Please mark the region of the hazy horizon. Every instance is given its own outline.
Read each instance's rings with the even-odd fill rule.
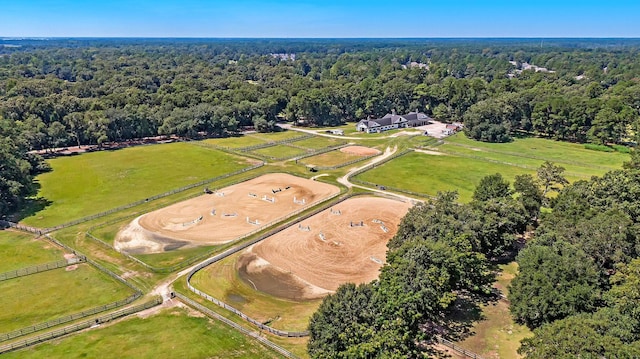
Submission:
[[[622,0],[611,3],[596,1],[559,1],[541,0],[533,2],[459,0],[447,2],[408,0],[401,2],[374,0],[358,0],[348,1],[278,0],[260,1],[254,0],[220,1],[184,0],[178,3],[170,0],[147,0],[133,1],[121,0],[88,2],[76,0],[61,0],[54,3],[46,0],[33,0],[26,2],[0,0],[0,36],[7,38],[300,38],[352,39],[371,38],[570,38],[640,38],[640,27],[637,22],[637,15],[640,11],[640,2]]]

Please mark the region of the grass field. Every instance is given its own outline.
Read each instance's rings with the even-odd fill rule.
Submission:
[[[64,252],[57,247],[41,239],[37,239],[31,235],[9,230],[0,230],[0,273],[40,264],[51,262],[63,259]]]
[[[101,358],[105,359],[132,358],[183,358],[187,359],[222,358],[241,358],[248,359],[277,358],[281,357],[256,341],[243,335],[219,322],[193,315],[185,309],[171,308],[147,318],[133,317],[99,328],[14,353],[4,354],[2,358]]]
[[[292,158],[306,153],[306,151],[297,148],[284,145],[277,145],[252,151],[252,153],[263,157],[279,159],[284,158]]]
[[[316,150],[324,148],[329,147],[337,146],[346,142],[333,138],[323,137],[318,136],[310,138],[294,142],[292,143],[296,146],[307,148],[312,150]]]
[[[305,158],[301,160],[304,164],[309,165],[330,167],[339,165],[359,158],[364,158],[364,156],[359,156],[354,154],[346,153],[342,152],[338,150],[327,152],[322,154]]]
[[[491,303],[482,307],[482,311],[483,319],[475,323],[472,329],[473,335],[458,343],[463,347],[486,358],[505,359],[520,358],[517,352],[521,340],[531,335],[531,331],[526,326],[517,324],[513,320],[509,312],[509,306],[507,301],[503,299],[495,303]],[[501,265],[501,274],[498,276],[496,285],[506,296],[507,292],[506,288],[517,273],[517,264],[514,262],[506,265]]]
[[[55,158],[49,161],[53,170],[36,178],[41,186],[38,196],[52,202],[49,206],[23,220],[27,224],[42,227],[47,227],[100,212],[206,179],[241,169],[249,165],[245,159],[222,152],[184,143],[168,144],[136,147],[113,151],[103,151],[70,157]]]
[[[0,309],[0,332],[4,333],[47,321],[120,300],[124,299],[133,293],[129,288],[87,264],[80,264],[76,270],[68,271],[64,268],[44,272],[0,282]]]
[[[306,134],[300,132],[294,131],[289,130],[289,131],[276,132],[268,133],[255,133],[247,136],[262,139],[263,141],[272,142],[279,141],[293,138],[305,136]]]
[[[218,146],[227,147],[234,149],[263,144],[266,142],[263,139],[251,136],[243,135],[241,136],[216,139],[209,139],[202,141],[205,143]]]
[[[459,194],[459,200],[463,202],[470,201],[475,187],[485,175],[500,173],[511,182],[516,175],[527,173],[534,173],[535,171],[512,166],[477,160],[463,157],[430,155],[416,152],[407,154],[357,176],[357,178],[370,182],[430,195],[436,195],[438,191],[457,190]]]
[[[520,157],[526,157],[550,161],[568,167],[567,165],[576,165],[585,167],[601,167],[607,169],[620,169],[623,163],[629,159],[629,155],[617,152],[602,152],[585,149],[583,144],[576,144],[532,137],[522,138],[516,138],[513,142],[505,143],[489,143],[481,142],[466,138],[463,132],[445,139],[445,141],[454,145],[463,146],[486,152],[496,152],[500,154],[513,155]],[[453,148],[453,146],[448,145],[444,145],[443,148]]]
[[[298,302],[280,299],[255,290],[251,286],[240,279],[236,267],[237,254],[214,264],[199,272],[193,277],[191,282],[193,286],[241,311],[251,317],[263,323],[267,322],[274,328],[289,331],[303,331],[307,329],[308,320],[320,304],[320,300]]]

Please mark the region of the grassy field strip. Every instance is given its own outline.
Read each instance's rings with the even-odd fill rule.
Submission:
[[[454,153],[468,153],[472,151],[476,153],[488,154],[489,155],[493,154],[492,158],[501,157],[501,156],[516,157],[534,160],[538,160],[542,162],[548,160],[543,157],[527,154],[504,151],[497,150],[493,148],[481,148],[481,149],[465,144],[450,142],[446,142],[441,147],[440,145],[439,150]],[[617,158],[611,158],[616,160],[616,163],[608,166],[602,165],[590,164],[581,162],[573,161],[566,157],[561,159],[555,158],[552,162],[566,166],[570,166],[585,167],[599,169],[605,172],[614,169],[618,169],[622,166],[617,165]],[[452,148],[453,147],[457,147],[466,149],[466,151]]]
[[[616,169],[621,168],[623,162],[629,160],[629,155],[617,152],[602,152],[584,149],[584,145],[533,137],[517,138],[512,142],[506,143],[489,143],[472,140],[465,137],[464,133],[459,133],[446,139],[447,144],[464,146],[472,149],[489,151],[544,160],[548,160],[552,162],[571,164],[590,167],[600,167],[608,169]]]
[[[231,330],[223,324],[205,317],[191,310],[176,308],[170,308],[149,317],[129,317],[77,335],[62,338],[51,343],[46,343],[13,353],[3,354],[3,358],[102,358],[106,359],[133,358],[147,358],[151,359],[171,357],[180,358],[244,358],[248,359],[281,358],[278,354],[234,330]]]
[[[493,162],[483,161],[462,157],[429,155],[417,152],[413,152],[392,160],[356,176],[357,179],[372,183],[385,185],[434,196],[440,191],[448,191],[457,190],[459,194],[459,200],[463,202],[470,201],[475,187],[485,175],[500,173],[508,180],[512,181],[516,175],[531,173],[535,171]]]
[[[308,324],[308,318],[313,314],[320,304],[321,300],[296,302],[277,298],[257,291],[239,277],[236,264],[239,253],[213,264],[194,275],[191,280],[192,285],[204,292],[232,306],[236,309],[257,320],[262,323],[266,323],[273,328],[286,331],[306,331]]]
[[[457,343],[463,347],[475,352],[487,358],[518,358],[522,357],[517,353],[521,340],[532,335],[532,333],[526,326],[517,324],[513,320],[509,312],[509,304],[505,299],[501,299],[493,303],[489,303],[482,306],[482,313],[483,319],[475,323],[472,329],[472,335]],[[508,292],[507,289],[511,281],[515,276],[517,272],[517,262],[512,262],[505,265],[500,265],[501,271],[497,278],[496,286],[505,296]]]
[[[231,149],[238,149],[257,145],[264,144],[266,141],[262,138],[244,135],[236,137],[219,138],[202,140],[202,142],[215,146],[224,147]]]
[[[0,230],[0,272],[6,272],[35,265],[54,261],[62,259],[65,252],[59,248],[41,239],[37,239],[32,235],[12,230]]]
[[[37,180],[41,186],[38,197],[50,202],[45,208],[32,208],[30,215],[23,219],[24,223],[39,227],[49,227],[128,204],[135,200],[142,200],[157,194],[245,168],[250,166],[245,158],[187,143],[172,143],[159,145],[134,147],[113,151],[103,151],[49,160],[53,171],[38,176]]]
[[[3,309],[0,313],[0,332],[4,333],[55,319],[60,317],[124,299],[133,294],[132,290],[124,287],[113,279],[87,264],[79,264],[76,270],[58,269],[0,282],[0,290],[3,294],[0,298],[0,305]]]
[[[462,157],[512,166],[518,167],[530,170],[534,172],[544,163],[544,160],[527,157],[513,155],[509,155],[496,152],[487,152],[477,151],[466,148],[448,148],[446,144],[438,148],[439,152],[455,156]],[[568,177],[587,179],[594,175],[602,175],[611,169],[593,168],[586,166],[579,166],[571,164],[568,165],[564,164],[565,170],[564,174]]]
[[[180,280],[173,283],[173,290],[181,295],[203,306],[209,310],[223,317],[248,331],[255,331],[255,326],[233,313],[207,300],[196,294],[187,288],[186,280]],[[308,337],[284,337],[278,336],[267,331],[263,331],[262,334],[272,342],[284,348],[300,358],[309,358],[306,347],[308,341]]]
[[[327,147],[331,147],[346,143],[346,141],[341,141],[337,139],[325,137],[315,136],[314,137],[303,139],[290,144],[311,150],[317,150],[322,149]]]
[[[307,151],[301,149],[292,147],[283,144],[279,144],[274,146],[263,148],[253,151],[251,151],[252,153],[269,159],[276,160],[282,160],[295,157],[303,154]]]

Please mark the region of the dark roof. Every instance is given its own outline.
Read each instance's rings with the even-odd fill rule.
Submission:
[[[432,120],[429,116],[423,113],[419,112],[410,112],[405,115],[387,114],[383,117],[378,119],[362,120],[358,123],[364,123],[367,127],[384,126],[388,126],[399,122],[406,121],[412,123],[428,121]]]

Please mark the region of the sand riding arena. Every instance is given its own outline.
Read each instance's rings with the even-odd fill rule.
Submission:
[[[411,206],[407,203],[385,198],[368,196],[348,199],[274,235],[257,244],[250,247],[242,253],[237,262],[240,275],[257,289],[275,296],[298,300],[312,299],[321,297],[336,290],[339,285],[347,282],[360,283],[368,282],[378,277],[379,271],[385,260],[387,242],[395,235],[399,222]]]
[[[143,215],[135,219],[117,234],[115,242],[116,249],[132,254],[158,253],[185,247],[191,247],[199,245],[212,245],[230,242],[256,230],[263,229],[272,221],[284,218],[301,209],[306,208],[339,192],[339,187],[286,174],[267,174],[256,178],[193,198]]]
[[[369,156],[376,155],[381,153],[379,150],[372,148],[361,146],[347,146],[340,149],[340,151],[344,153],[357,155],[360,156]]]

